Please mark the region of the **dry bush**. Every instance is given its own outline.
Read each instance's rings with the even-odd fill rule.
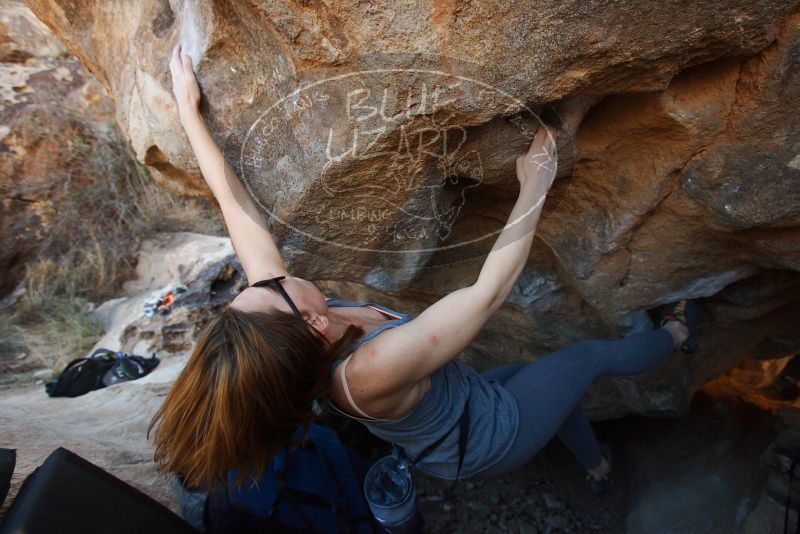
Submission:
[[[0,354],[26,343],[19,339],[19,327],[36,326],[37,335],[46,335],[55,356],[67,353],[81,356],[103,332],[86,311],[90,302],[100,302],[117,294],[125,280],[130,278],[135,268],[136,254],[142,240],[160,231],[188,231],[218,235],[224,235],[224,228],[210,201],[200,198],[177,195],[157,186],[146,168],[137,162],[130,148],[113,123],[104,128],[72,139],[71,159],[60,166],[63,172],[53,178],[60,187],[53,201],[47,237],[42,244],[38,258],[27,265],[24,280],[26,291],[12,309],[0,315]],[[75,122],[85,133],[87,129],[76,116]]]

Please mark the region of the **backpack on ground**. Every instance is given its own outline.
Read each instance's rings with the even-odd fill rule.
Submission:
[[[372,534],[376,532],[371,513],[363,494],[363,478],[367,465],[365,461],[344,447],[333,431],[312,423],[307,439],[298,448],[284,447],[270,462],[262,475],[255,483],[250,480],[237,489],[233,483],[236,470],[228,471],[228,487],[216,488],[210,492],[206,503],[205,518],[208,532],[303,532]],[[296,440],[301,434],[301,428],[295,435]]]
[[[45,384],[45,389],[50,397],[76,397],[111,384],[138,378],[147,374],[158,365],[159,359],[153,354],[150,358],[134,355],[129,355],[125,352],[99,348],[93,352],[90,357],[74,359],[67,365],[58,378]]]

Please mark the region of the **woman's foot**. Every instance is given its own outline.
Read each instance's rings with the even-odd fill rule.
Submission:
[[[674,341],[674,345],[676,349],[682,345],[689,337],[689,330],[686,325],[676,320],[668,320],[663,323],[661,327],[668,331],[672,336]]]
[[[606,444],[600,444],[603,458],[600,465],[597,468],[588,470],[588,474],[586,478],[592,491],[598,496],[602,496],[608,493],[610,484],[609,477],[611,470],[611,448]]]
[[[588,471],[589,474],[597,480],[598,480],[609,474],[611,470],[611,465],[609,459],[604,454],[603,459],[599,467]]]
[[[671,333],[675,342],[675,348],[679,348],[686,353],[692,353],[697,351],[699,347],[697,341],[695,331],[696,330],[697,306],[694,300],[681,300],[668,306],[663,317],[660,322],[660,326]]]

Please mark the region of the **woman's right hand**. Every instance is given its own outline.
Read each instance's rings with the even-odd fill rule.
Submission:
[[[179,114],[182,118],[187,112],[197,111],[200,99],[200,89],[194,72],[191,58],[186,54],[181,52],[181,44],[179,43],[173,48],[172,57],[170,63],[170,68],[172,80],[173,92],[177,102]]]
[[[517,176],[522,187],[529,183],[537,184],[541,189],[541,194],[546,195],[554,180],[557,168],[557,153],[554,133],[541,122],[527,153],[516,158],[516,166]]]

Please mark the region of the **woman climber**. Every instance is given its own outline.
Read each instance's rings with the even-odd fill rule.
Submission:
[[[556,434],[586,469],[588,482],[596,494],[607,491],[611,452],[599,444],[578,402],[598,376],[640,374],[659,365],[678,347],[688,351],[687,339],[693,331],[693,302],[681,301],[670,309],[656,329],[620,339],[582,341],[529,362],[503,366],[480,374],[456,358],[504,303],[527,259],[544,201],[557,171],[554,135],[542,124],[534,137],[529,152],[515,161],[520,193],[506,224],[474,283],[446,295],[415,317],[376,304],[327,298],[312,282],[290,275],[258,209],[210,135],[198,108],[200,92],[190,58],[175,46],[170,65],[173,87],[181,120],[204,177],[219,204],[233,244],[249,282],[256,281],[237,295],[204,330],[186,365],[151,422],[147,436],[154,427],[155,457],[162,470],[181,473],[191,486],[225,483],[227,470],[237,468],[241,476],[258,475],[298,428],[317,420],[327,406],[362,423],[376,436],[399,445],[412,457],[438,443],[416,467],[429,474],[449,480],[470,476],[487,477],[510,473],[529,461]],[[460,436],[466,446],[460,459]]]

